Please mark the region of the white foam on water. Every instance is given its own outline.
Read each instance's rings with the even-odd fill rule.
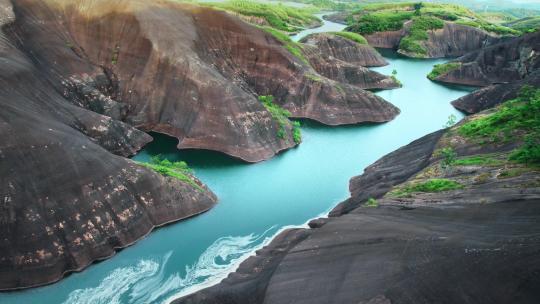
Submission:
[[[308,224],[311,220],[319,218],[327,218],[333,207],[331,207],[314,218],[307,220],[303,225],[288,225],[281,228],[272,235],[265,238],[263,242],[255,246],[251,247],[238,258],[232,261],[227,265],[222,265],[219,270],[213,273],[210,273],[207,279],[201,282],[193,284],[184,288],[179,288],[182,290],[169,298],[162,303],[169,304],[176,299],[183,297],[209,287],[216,285],[224,279],[231,273],[237,270],[241,263],[251,256],[254,256],[256,251],[269,244],[275,237],[285,230],[299,228],[309,228]],[[273,226],[262,234],[259,238],[259,240],[274,227]],[[210,249],[213,245],[201,256],[200,262]]]
[[[163,303],[169,303],[175,299],[214,285],[220,282],[232,272],[236,271],[241,263],[249,257],[254,255],[257,250],[269,244],[272,239],[284,230],[294,228],[307,228],[309,220],[302,225],[285,226],[273,233],[277,226],[271,227],[259,235],[251,234],[244,236],[234,236],[221,237],[208,247],[194,264],[186,267],[184,276],[178,273],[173,274],[166,277],[165,268],[175,268],[175,265],[167,265],[173,252],[168,252],[160,259],[142,259],[135,266],[121,267],[114,270],[102,280],[98,286],[76,290],[70,293],[68,299],[62,304],[123,304],[122,298],[128,298],[129,303],[157,303],[161,298],[170,295]],[[322,213],[314,218],[327,217],[329,210]]]

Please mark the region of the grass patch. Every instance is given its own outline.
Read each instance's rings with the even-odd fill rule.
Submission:
[[[280,41],[289,52],[300,60],[307,65],[309,65],[308,61],[303,54],[302,48],[301,44],[292,41],[288,35],[280,31],[270,27],[265,26],[260,28],[272,35],[279,41]]]
[[[492,157],[488,155],[477,155],[473,156],[456,159],[453,164],[459,166],[469,166],[473,165],[488,166],[496,166],[503,165],[504,161],[499,160]]]
[[[193,170],[189,168],[187,164],[182,161],[176,162],[172,162],[167,159],[160,158],[162,157],[158,155],[151,157],[150,163],[140,162],[135,162],[140,165],[153,170],[161,175],[166,176],[172,177],[187,183],[203,193],[204,189],[192,179]]]
[[[361,35],[357,33],[351,32],[329,32],[332,34],[340,36],[353,41],[360,44],[367,45],[368,43],[368,41]]]
[[[506,102],[498,107],[496,111],[486,116],[475,119],[461,126],[458,130],[459,134],[466,137],[479,140],[483,142],[507,142],[517,137],[525,136],[525,143],[510,155],[510,160],[522,163],[531,164],[540,164],[540,89],[535,88],[528,86],[524,86],[516,99]]]
[[[307,78],[315,82],[322,82],[322,78],[314,74],[308,73],[305,74],[306,78]]]
[[[534,17],[528,17],[511,22],[510,22],[505,25],[522,33],[530,33],[538,31],[540,28],[540,16],[536,16]]]
[[[292,130],[292,136],[295,143],[299,144],[301,141],[301,136],[300,123],[295,121],[292,124],[289,118],[292,114],[288,111],[273,103],[273,96],[269,95],[264,96],[259,96],[259,100],[263,105],[270,113],[273,119],[278,123],[279,127],[277,134],[277,137],[281,139],[285,139],[287,135],[287,126],[291,126]]]
[[[394,190],[390,193],[392,196],[399,197],[406,197],[410,196],[414,193],[433,193],[453,190],[462,189],[463,185],[455,181],[447,179],[431,179],[424,182],[417,183],[405,186],[398,189]]]
[[[452,63],[439,64],[435,65],[433,69],[428,75],[427,77],[431,80],[436,80],[439,76],[444,75],[452,71],[460,68],[461,67],[461,63],[454,63],[450,62]]]
[[[367,207],[378,207],[379,205],[379,204],[377,200],[373,198],[369,198],[365,204],[363,204]]]
[[[286,6],[280,3],[276,4],[262,3],[254,1],[240,0],[233,0],[231,1],[207,4],[207,5],[236,13],[240,15],[258,17],[264,19],[268,25],[276,29],[289,32],[293,32],[298,30],[320,20],[312,14],[318,10],[311,8],[301,8]]]

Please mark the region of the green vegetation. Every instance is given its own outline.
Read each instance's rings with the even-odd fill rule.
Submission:
[[[443,127],[444,128],[449,128],[455,125],[457,121],[457,117],[453,114],[452,114],[448,116],[448,120],[447,121]]]
[[[497,166],[502,165],[505,163],[504,162],[498,159],[496,159],[489,155],[476,155],[474,156],[466,157],[455,160],[453,164],[457,166],[470,166],[474,165],[483,166]]]
[[[413,12],[386,12],[377,12],[364,15],[356,22],[350,26],[345,30],[358,33],[365,35],[372,34],[376,32],[389,31],[394,31],[402,29],[404,21],[410,20],[413,16]]]
[[[456,160],[457,154],[452,147],[445,147],[447,148],[440,149],[436,154],[436,156],[438,156],[442,157],[441,164],[441,168],[445,169],[449,168],[454,164]]]
[[[397,74],[398,74],[397,70],[393,69],[391,77],[401,88],[403,85],[399,79],[397,78]]]
[[[346,18],[349,26],[346,30],[366,35],[372,34],[376,32],[390,31],[394,31],[402,29],[405,22],[411,20],[413,21],[411,33],[401,41],[400,49],[408,53],[421,57],[425,55],[426,51],[420,42],[428,39],[427,31],[442,28],[445,22],[454,22],[471,26],[502,35],[518,35],[520,32],[505,26],[489,22],[481,16],[466,8],[460,5],[416,2],[407,2],[403,3],[387,3],[366,5],[362,8],[353,12]]]
[[[305,74],[306,78],[307,78],[315,82],[321,82],[322,80],[322,78],[314,74],[310,73],[307,73]]]
[[[538,31],[540,28],[540,16],[537,16],[533,17],[529,17],[513,21],[505,24],[507,26],[522,33],[530,33]]]
[[[431,179],[424,182],[410,184],[400,188],[394,190],[389,194],[396,197],[407,197],[414,193],[418,192],[431,193],[462,189],[463,185],[455,181],[447,179]]]
[[[450,62],[450,63],[439,64],[435,65],[433,69],[427,77],[431,80],[436,80],[436,78],[442,75],[444,75],[448,73],[461,67],[461,63],[454,62]]]
[[[421,57],[427,55],[427,51],[419,42],[428,40],[429,38],[427,31],[430,30],[440,29],[444,27],[444,22],[440,19],[434,17],[416,16],[413,18],[413,22],[409,30],[409,34],[402,39],[399,46],[400,49],[414,56]]]
[[[119,55],[120,47],[117,45],[114,50],[113,53],[111,61],[112,64],[115,65],[117,64]]]
[[[373,198],[369,198],[365,204],[363,204],[367,207],[378,207],[379,205],[377,200]]]
[[[521,33],[520,32],[511,28],[504,26],[489,23],[489,22],[482,20],[459,20],[455,23],[459,24],[477,28],[493,33],[500,35],[518,35]]]
[[[301,125],[299,121],[295,121],[291,124],[293,125],[292,133],[294,142],[297,144],[300,144],[302,139],[301,131],[300,126],[301,128]]]
[[[296,31],[304,27],[319,21],[317,17],[312,14],[316,11],[316,9],[310,8],[301,8],[286,6],[280,3],[276,4],[262,3],[254,1],[244,0],[231,0],[231,1],[212,3],[205,3],[208,5],[236,13],[241,15],[260,18],[265,20],[267,24],[273,28],[283,31],[292,32]]]
[[[263,105],[270,113],[273,119],[278,123],[279,127],[277,134],[277,137],[281,139],[285,139],[287,132],[286,127],[291,126],[292,128],[292,136],[295,143],[299,144],[301,141],[301,137],[300,122],[293,122],[292,125],[289,118],[292,114],[288,111],[273,103],[274,98],[270,95],[263,96],[259,96],[259,100]]]
[[[361,35],[353,32],[331,32],[329,33],[334,34],[345,38],[353,41],[360,44],[364,44],[367,45],[368,43],[366,39]]]
[[[528,86],[524,86],[516,99],[507,102],[501,105],[492,113],[473,120],[461,126],[458,130],[459,134],[466,137],[478,140],[482,143],[491,142],[507,142],[514,138],[525,137],[525,143],[519,148],[511,154],[510,159],[521,163],[532,164],[540,164],[540,89],[535,88]]]
[[[280,41],[289,52],[300,60],[304,63],[308,65],[310,64],[303,54],[301,44],[292,41],[288,35],[280,31],[270,27],[264,26],[266,27],[259,27],[274,36],[278,41]]]
[[[152,157],[150,163],[140,162],[136,162],[143,166],[153,170],[162,175],[165,176],[173,177],[189,184],[200,191],[205,191],[200,185],[195,182],[191,176],[193,173],[192,169],[190,169],[186,163],[182,161],[176,162],[172,162],[167,159],[160,158],[162,157],[158,155]]]

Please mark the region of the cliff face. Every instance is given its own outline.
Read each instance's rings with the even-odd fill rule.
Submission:
[[[452,101],[452,105],[456,108],[468,114],[474,114],[487,109],[494,107],[499,104],[517,97],[519,90],[525,85],[536,87],[540,87],[540,71],[536,71],[522,80],[511,82],[512,83],[490,85],[475,91],[456,100]]]
[[[361,44],[335,34],[323,33],[322,33],[308,35],[299,42],[315,46],[320,50],[322,54],[336,58],[345,62],[366,67],[379,67],[388,65],[388,62],[372,47],[366,44]]]
[[[96,260],[107,258],[115,253],[116,249],[128,246],[151,231],[154,227],[195,215],[211,208],[216,202],[215,196],[201,184],[202,190],[175,179],[164,177],[114,153],[125,156],[131,155],[151,140],[150,136],[124,123],[69,103],[48,81],[43,71],[36,69],[33,60],[38,60],[21,52],[0,32],[0,127],[0,230],[0,290],[23,288],[59,281],[66,273],[81,270]],[[12,22],[15,14],[4,14],[0,23]],[[10,13],[10,6],[3,0],[0,5],[3,12]]]
[[[477,86],[485,86],[500,83],[506,83],[523,80],[530,75],[540,67],[540,33],[536,32],[490,46],[465,55],[457,60],[462,65],[457,69],[452,70],[436,78],[436,81]]]
[[[427,31],[428,35],[428,40],[418,42],[428,51],[424,58],[432,58],[455,57],[464,55],[468,53],[485,47],[498,41],[500,39],[482,30],[468,26],[458,24],[445,21],[444,28],[440,29]],[[365,36],[371,46],[382,48],[389,48],[396,49],[402,54],[406,56],[413,56],[399,49],[399,46],[402,38],[408,35],[411,23],[407,22],[402,30],[396,31],[379,32]]]
[[[362,45],[348,39],[332,34],[322,33],[309,35],[300,41],[303,45],[303,51],[307,59],[316,72],[323,76],[341,83],[349,84],[364,89],[388,89],[400,87],[398,83],[390,77],[368,69],[367,67],[378,66],[383,66],[388,64],[384,58],[373,48],[367,45]]]
[[[44,71],[55,87],[78,104],[126,122],[142,130],[166,133],[179,138],[179,148],[201,148],[221,151],[233,156],[252,162],[267,159],[282,150],[296,145],[289,135],[284,141],[277,136],[279,126],[254,95],[274,95],[277,103],[290,110],[293,116],[314,119],[330,125],[389,121],[399,113],[397,109],[377,96],[353,87],[337,90],[335,83],[322,76],[321,82],[315,82],[305,75],[316,73],[308,66],[285,50],[279,41],[270,35],[226,13],[210,9],[161,1],[153,3],[141,1],[98,1],[82,4],[51,0],[40,2],[25,0],[16,0],[14,4],[16,19],[5,30],[13,41],[19,41],[19,47],[32,56],[39,69]]]
[[[540,227],[534,223],[540,219],[540,170],[507,161],[510,151],[521,144],[521,139],[514,137],[507,142],[495,141],[483,145],[459,135],[457,127],[435,132],[389,154],[366,169],[363,175],[352,179],[350,185],[351,197],[333,210],[329,218],[315,220],[310,223],[311,229],[294,229],[283,232],[268,246],[246,261],[222,283],[177,300],[173,303],[371,303],[536,303],[540,298],[540,293],[536,287],[540,282],[537,275],[540,258],[536,253],[539,249]],[[452,179],[464,186],[444,191],[402,193],[410,185],[433,179]],[[460,158],[474,156],[491,160],[488,164],[479,165],[472,162],[464,162],[442,170],[440,151],[450,144]],[[369,198],[377,199],[378,206],[372,207],[364,205]]]

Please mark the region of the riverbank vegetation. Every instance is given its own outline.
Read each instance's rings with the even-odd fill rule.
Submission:
[[[150,162],[137,162],[138,164],[150,169],[164,176],[172,177],[187,183],[200,191],[204,191],[202,187],[194,181],[193,176],[192,178],[193,171],[186,163],[182,161],[172,162],[167,159],[162,158],[160,155],[151,157]]]
[[[461,64],[462,63],[457,63],[449,62],[451,63],[438,64],[434,66],[433,70],[429,73],[427,77],[431,80],[436,80],[439,76],[444,75],[450,72],[459,68],[460,68]]]
[[[292,123],[289,119],[291,113],[273,102],[274,97],[270,95],[263,95],[259,96],[259,100],[263,105],[270,113],[272,117],[278,124],[278,128],[277,137],[281,139],[286,139],[287,135],[287,128],[290,127],[293,141],[298,145],[301,141],[301,137],[300,122],[296,121]]]

